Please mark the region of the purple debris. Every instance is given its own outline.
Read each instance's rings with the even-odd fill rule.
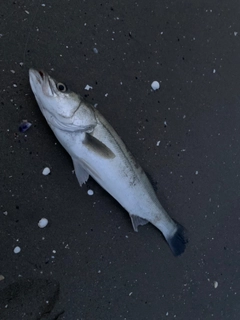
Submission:
[[[32,125],[31,123],[26,120],[22,120],[24,121],[20,124],[19,129],[19,131],[23,133],[27,131]]]

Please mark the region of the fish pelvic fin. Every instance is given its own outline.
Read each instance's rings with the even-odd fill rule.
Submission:
[[[80,185],[81,186],[85,183],[86,183],[89,177],[89,173],[83,168],[78,160],[74,159],[71,160],[73,160],[74,170],[77,178]]]
[[[140,225],[144,225],[148,223],[149,221],[140,217],[136,215],[130,214],[131,221],[133,226],[133,228],[135,232],[138,232],[138,226]]]
[[[188,240],[186,234],[186,229],[181,225],[177,222],[175,220],[175,223],[177,227],[176,231],[170,236],[165,236],[167,242],[174,255],[174,256],[178,256],[182,254],[185,251],[186,245],[188,242]]]
[[[85,138],[83,142],[83,144],[87,146],[87,148],[94,152],[100,156],[104,158],[109,159],[115,158],[115,155],[106,145],[96,138],[89,133],[86,133]]]

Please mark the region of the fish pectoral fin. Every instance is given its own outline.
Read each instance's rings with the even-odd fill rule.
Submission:
[[[73,160],[74,170],[77,178],[80,185],[81,187],[82,185],[82,184],[86,183],[89,177],[89,175],[87,171],[83,168],[78,160],[72,159]]]
[[[88,133],[85,134],[85,140],[84,138],[83,144],[87,146],[87,148],[88,148],[96,153],[100,156],[104,158],[110,159],[115,157],[115,155],[106,145],[96,138],[90,134]]]
[[[149,221],[140,217],[136,215],[130,214],[130,217],[132,222],[133,228],[135,232],[138,232],[138,226],[140,225],[144,225],[148,223]]]

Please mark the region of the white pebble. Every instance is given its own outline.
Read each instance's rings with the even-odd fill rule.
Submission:
[[[160,87],[160,83],[157,81],[153,81],[151,85],[151,86],[154,91],[159,89]]]
[[[196,171],[195,174],[198,175],[198,173],[200,172]]]
[[[9,214],[7,213],[9,212],[5,211],[2,213],[6,216]]]
[[[86,85],[85,88],[85,90],[89,90],[94,88],[93,87],[88,85]]]
[[[218,286],[218,282],[216,281],[214,281],[214,288],[216,289]]]
[[[213,69],[213,73],[216,73],[216,69]]]
[[[17,254],[21,251],[21,248],[18,246],[17,245],[14,249],[14,253]]]
[[[157,141],[156,147],[157,146],[159,146],[161,141]]]
[[[92,196],[94,193],[94,191],[90,189],[87,191],[88,195]]]
[[[48,223],[48,219],[44,218],[43,218],[39,220],[38,225],[39,228],[45,228],[46,227]]]
[[[45,167],[42,172],[43,175],[48,175],[50,173],[50,169],[47,167]]]

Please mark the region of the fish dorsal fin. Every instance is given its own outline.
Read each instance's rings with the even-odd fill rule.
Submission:
[[[71,159],[73,160],[74,170],[77,178],[80,185],[81,187],[82,185],[82,184],[86,183],[89,177],[89,176],[88,172],[84,169],[83,168],[79,161],[75,159]]]
[[[144,225],[148,223],[149,221],[140,217],[136,215],[130,214],[130,216],[132,223],[134,231],[138,232],[138,226],[140,225]]]
[[[93,151],[100,156],[107,159],[111,159],[115,157],[115,155],[106,145],[96,138],[90,134],[88,133],[85,134],[85,139],[83,140],[83,144],[87,146],[91,151]]]

